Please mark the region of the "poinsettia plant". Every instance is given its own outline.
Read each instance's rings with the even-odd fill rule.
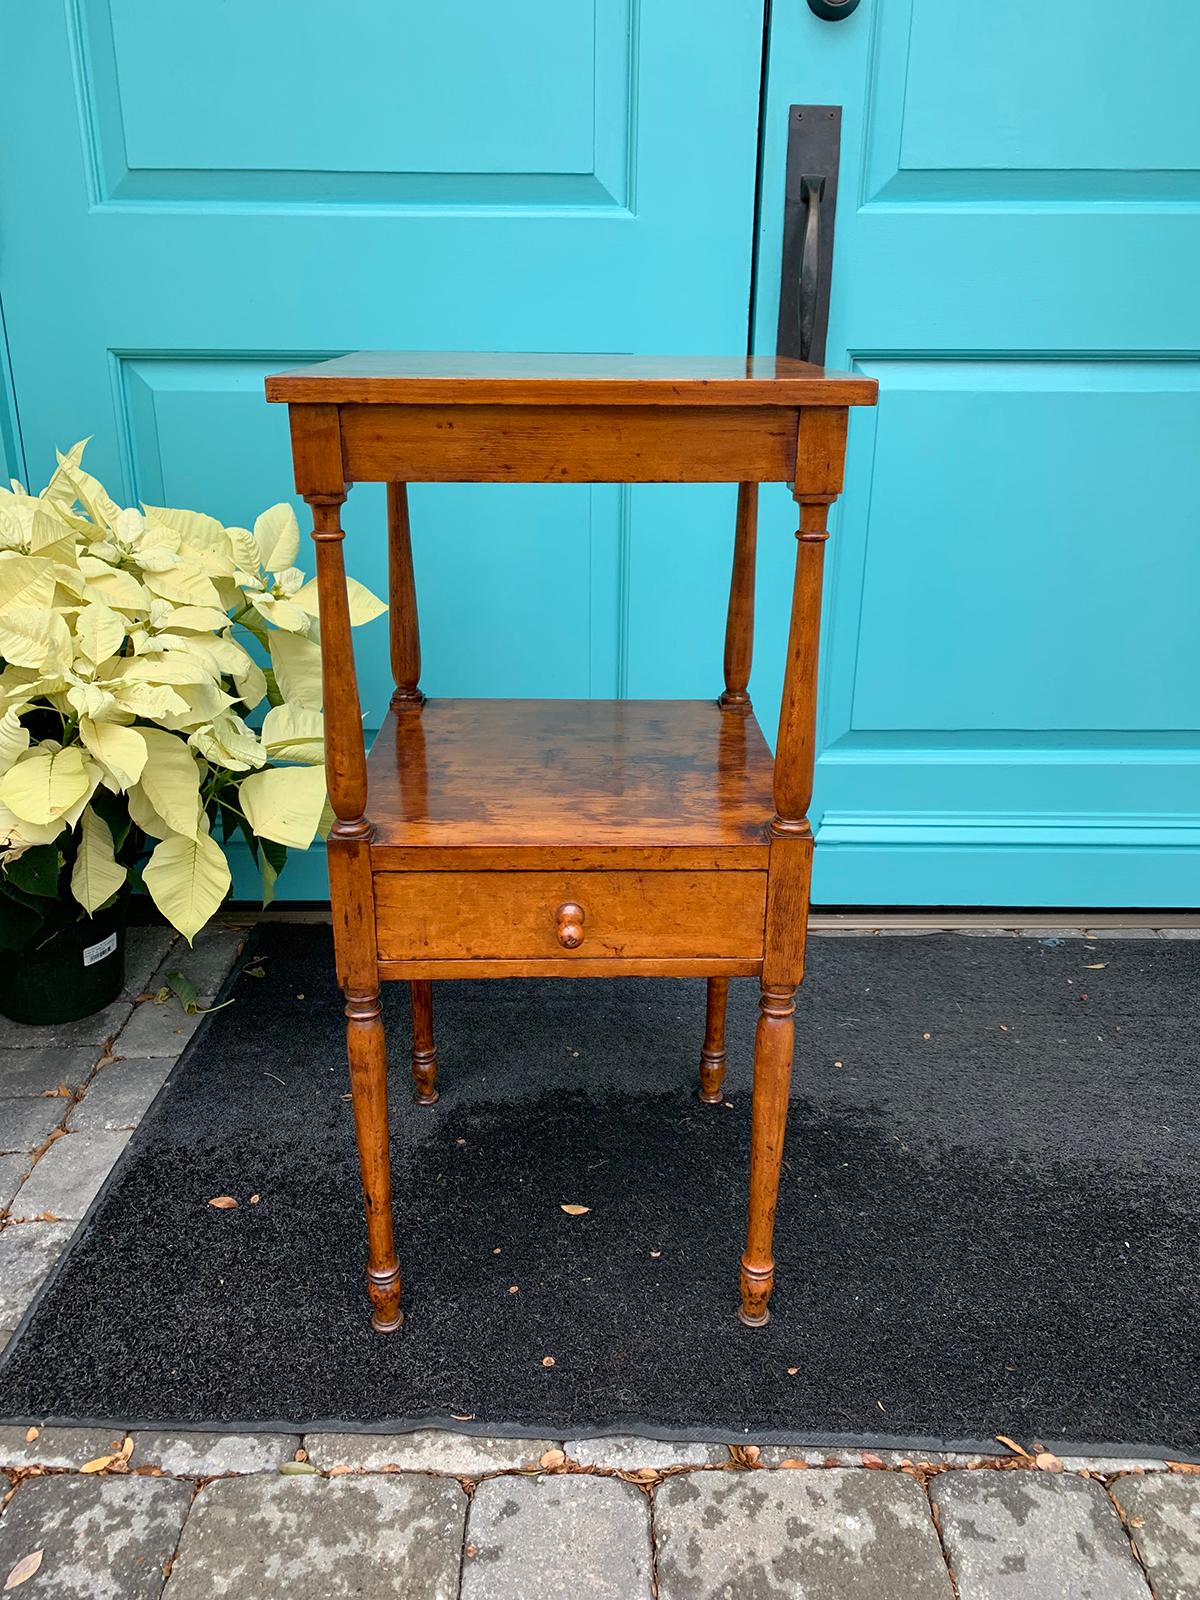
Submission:
[[[321,827],[326,808],[317,586],[296,565],[300,532],[291,506],[274,504],[250,528],[228,527],[203,512],[159,507],[121,508],[83,467],[81,442],[65,455],[40,496],[14,482],[0,497],[0,948],[14,949],[39,940],[66,920],[96,914],[138,875],[164,916],[190,940],[219,908],[232,881],[221,840],[243,834],[261,869],[265,902],[289,849],[309,847]],[[364,624],[386,609],[365,587],[348,579],[351,622]]]

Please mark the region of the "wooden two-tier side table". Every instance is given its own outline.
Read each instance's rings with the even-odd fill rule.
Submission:
[[[382,980],[408,980],[412,994],[414,1099],[425,1106],[437,1100],[431,981],[468,976],[704,976],[709,980],[699,1097],[720,1103],[728,978],[757,975],[762,989],[755,1047],[747,1238],[740,1273],[742,1322],[763,1325],[774,1281],[772,1243],[793,1050],[794,995],[803,975],[813,842],[806,816],[813,776],[817,653],[827,512],[842,486],[848,406],[875,403],[876,382],[788,360],[362,353],[267,378],[267,399],[288,403],[297,489],[313,512],[323,653],[327,780],[335,821],[327,843],[337,974],[346,1002],[348,1054],[368,1232],[368,1287],[376,1330],[389,1333],[403,1322],[391,1200]],[[714,701],[426,700],[419,687],[420,654],[406,484],[425,480],[517,482],[729,482],[739,484],[722,692]],[[366,755],[348,617],[340,513],[349,485],[365,480],[387,484],[391,663],[395,687],[389,718]],[[783,701],[773,762],[747,696],[753,632],[757,484],[791,483],[800,513]],[[546,618],[547,681],[552,683],[562,618]],[[688,560],[686,528],[679,529],[679,561]]]

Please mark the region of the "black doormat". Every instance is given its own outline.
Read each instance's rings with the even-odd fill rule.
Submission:
[[[421,1424],[562,1438],[617,1429],[661,1436],[968,1446],[1002,1433],[1051,1444],[1181,1454],[1200,1450],[1197,1280],[1200,942],[932,937],[814,938],[797,1016],[797,1062],[777,1234],[778,1282],[769,1326],[748,1331],[733,1318],[745,1199],[756,984],[733,984],[727,1106],[705,1107],[694,1097],[705,985],[693,980],[458,982],[435,989],[443,1098],[433,1110],[413,1106],[407,1094],[408,1007],[403,985],[384,993],[393,1067],[393,1153],[407,1323],[399,1336],[372,1335],[363,1290],[364,1234],[328,930],[278,924],[255,933],[229,1005],[198,1032],[14,1341],[0,1371],[0,1411],[11,1421],[207,1427],[328,1426],[401,1430]],[[215,1195],[235,1196],[237,1209],[212,1209]]]

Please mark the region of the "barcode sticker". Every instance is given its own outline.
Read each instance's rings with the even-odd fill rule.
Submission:
[[[88,967],[102,960],[115,952],[117,947],[117,935],[115,931],[104,939],[91,946],[84,948],[82,955],[83,966]]]

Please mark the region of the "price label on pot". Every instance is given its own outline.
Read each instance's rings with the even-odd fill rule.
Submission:
[[[88,967],[102,960],[115,952],[117,945],[117,935],[115,931],[104,939],[84,949],[82,953],[83,966]]]

